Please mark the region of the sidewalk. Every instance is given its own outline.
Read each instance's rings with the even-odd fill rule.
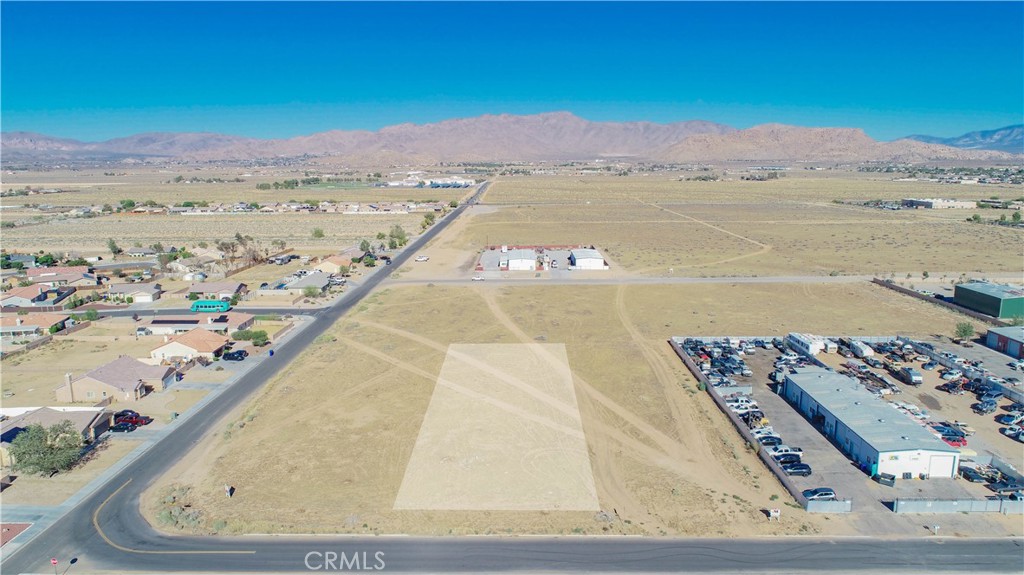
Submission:
[[[126,439],[143,440],[140,445],[122,458],[59,505],[51,506],[3,505],[2,512],[2,523],[32,523],[32,525],[0,549],[0,560],[8,554],[12,553],[48,528],[72,509],[78,505],[122,470],[140,457],[174,430],[185,423],[204,406],[214,401],[223,393],[232,386],[253,367],[269,359],[269,354],[261,354],[247,362],[246,369],[241,370],[223,383],[216,384],[207,395],[177,418],[158,430],[136,430]],[[285,342],[312,325],[315,318],[311,316],[296,315],[297,325],[281,337],[275,344]],[[171,385],[171,390],[179,385],[184,390],[188,384],[177,384]],[[105,441],[118,440],[109,436]],[[193,384],[193,389],[202,384]]]

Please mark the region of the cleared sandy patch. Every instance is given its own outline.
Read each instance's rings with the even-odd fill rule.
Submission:
[[[596,490],[565,348],[563,344],[455,344],[450,346],[393,508],[399,509],[460,510],[599,510]]]

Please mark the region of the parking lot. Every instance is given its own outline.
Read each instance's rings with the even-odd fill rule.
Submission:
[[[741,355],[749,376],[742,375],[740,369],[735,369],[731,379],[741,386],[749,385],[758,409],[763,412],[774,434],[782,438],[782,444],[803,449],[802,462],[810,465],[813,471],[809,477],[795,476],[789,478],[799,490],[827,487],[834,489],[838,498],[854,500],[853,512],[863,515],[861,520],[880,529],[892,519],[891,502],[897,498],[976,499],[994,496],[982,483],[974,483],[961,479],[898,479],[891,488],[876,482],[863,472],[838,448],[782,397],[777,394],[770,376],[780,352],[776,349],[758,347]],[[1022,453],[1016,440],[999,435],[992,422],[981,421],[970,410],[970,403],[965,399],[961,402],[952,401],[953,396],[934,390],[942,382],[936,371],[924,371],[926,383],[916,388],[898,382],[894,384],[899,393],[885,396],[884,401],[902,405],[902,410],[894,409],[894,417],[912,417],[907,412],[915,412],[933,422],[959,420],[975,427],[979,431],[969,438],[969,448],[960,450],[964,458],[977,454],[995,454],[1017,466]],[[835,353],[821,353],[816,358],[840,372],[848,359]],[[874,370],[895,383],[896,379],[882,369]],[[720,391],[727,393],[728,387],[719,387]]]

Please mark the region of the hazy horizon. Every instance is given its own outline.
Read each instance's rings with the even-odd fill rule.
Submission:
[[[425,3],[2,3],[2,128],[94,142],[146,132],[209,132],[259,138],[285,138],[331,130],[372,130],[403,123],[421,124],[491,114],[531,114],[566,111],[592,121],[669,123],[700,119],[742,129],[763,123],[860,128],[877,140],[891,140],[913,134],[946,137],[1018,124],[1024,116],[1024,5],[1017,3],[681,3],[447,4]],[[947,30],[982,31],[957,44],[949,40]]]

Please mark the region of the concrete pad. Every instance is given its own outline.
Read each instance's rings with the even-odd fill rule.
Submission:
[[[599,510],[595,486],[566,352],[563,344],[454,344],[450,346],[393,508],[397,509],[476,510]]]

